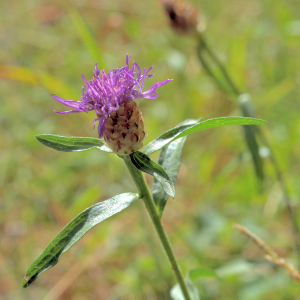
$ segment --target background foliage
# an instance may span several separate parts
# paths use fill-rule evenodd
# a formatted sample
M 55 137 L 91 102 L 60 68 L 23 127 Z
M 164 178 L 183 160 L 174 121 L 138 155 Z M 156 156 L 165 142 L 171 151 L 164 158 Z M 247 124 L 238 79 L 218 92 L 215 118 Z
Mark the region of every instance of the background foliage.
M 159 2 L 130 0 L 100 1 L 69 1 L 63 4 L 59 1 L 16 0 L 0 2 L 0 122 L 1 137 L 0 142 L 0 228 L 1 232 L 0 265 L 0 299 L 169 299 L 169 290 L 174 284 L 173 276 L 162 251 L 152 240 L 154 233 L 148 234 L 146 228 L 151 228 L 141 203 L 136 202 L 127 210 L 96 227 L 65 255 L 57 266 L 43 275 L 29 289 L 23 290 L 20 283 L 29 264 L 38 256 L 48 243 L 75 215 L 88 206 L 122 192 L 136 191 L 122 161 L 113 155 L 94 151 L 74 153 L 63 153 L 44 147 L 34 136 L 41 133 L 97 137 L 97 132 L 92 130 L 92 114 L 58 115 L 52 110 L 64 110 L 63 106 L 49 95 L 55 93 L 62 97 L 75 100 L 79 98 L 83 84 L 80 74 L 91 77 L 95 62 L 105 69 L 124 66 L 126 53 L 132 54 L 135 61 L 142 67 L 154 66 L 155 76 L 146 82 L 146 88 L 169 77 L 175 80 L 160 89 L 158 100 L 142 100 L 140 104 L 145 120 L 145 127 L 148 134 L 145 144 L 186 118 L 208 118 L 240 114 L 236 105 L 216 88 L 200 67 L 196 57 L 194 41 L 187 37 L 180 37 L 171 31 Z M 238 222 L 247 226 L 274 247 L 280 255 L 296 262 L 291 226 L 271 167 L 266 156 L 266 179 L 263 193 L 259 193 L 250 158 L 243 139 L 241 127 L 229 126 L 202 132 L 189 137 L 184 148 L 183 163 L 177 180 L 175 201 L 169 200 L 163 216 L 163 222 L 184 271 L 198 266 L 215 269 L 219 277 L 203 279 L 196 282 L 202 299 L 247 300 L 255 299 L 292 300 L 299 295 L 299 286 L 283 270 L 276 270 L 266 262 L 257 247 L 232 229 L 232 222 Z M 299 96 L 300 72 L 299 43 L 300 29 L 299 2 L 294 0 L 192 1 L 207 18 L 207 38 L 241 87 L 252 94 L 258 117 L 269 121 L 266 132 L 274 148 L 281 167 L 288 178 L 288 184 L 296 210 L 300 192 L 299 157 L 300 141 Z M 161 261 L 157 265 L 154 255 Z

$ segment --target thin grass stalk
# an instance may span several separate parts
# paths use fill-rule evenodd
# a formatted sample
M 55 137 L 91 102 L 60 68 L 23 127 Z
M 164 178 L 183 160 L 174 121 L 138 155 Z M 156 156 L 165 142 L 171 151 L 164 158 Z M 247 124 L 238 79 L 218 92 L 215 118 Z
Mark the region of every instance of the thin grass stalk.
M 270 160 L 275 172 L 276 178 L 282 190 L 287 208 L 288 213 L 292 224 L 294 237 L 295 241 L 295 247 L 298 257 L 300 265 L 300 233 L 296 214 L 291 203 L 291 199 L 289 195 L 287 187 L 280 168 L 276 158 L 273 150 L 264 133 L 256 126 L 256 131 L 264 145 L 270 150 Z M 232 91 L 238 98 L 242 93 L 241 91 L 234 82 L 226 68 L 220 61 L 215 53 L 205 40 L 204 36 L 200 34 L 198 45 L 198 57 L 201 63 L 211 78 L 213 78 L 215 82 L 225 93 L 229 94 L 227 89 L 221 84 L 219 79 L 216 76 L 209 64 L 205 59 L 203 55 L 203 50 L 207 52 L 213 61 L 219 69 L 221 73 L 226 80 Z

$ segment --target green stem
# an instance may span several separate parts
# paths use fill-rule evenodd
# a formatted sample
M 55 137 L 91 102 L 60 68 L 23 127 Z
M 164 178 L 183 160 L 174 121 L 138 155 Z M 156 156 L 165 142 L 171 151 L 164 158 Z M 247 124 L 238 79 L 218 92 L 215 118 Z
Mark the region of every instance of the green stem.
M 183 276 L 176 258 L 174 254 L 173 250 L 156 210 L 155 205 L 148 187 L 146 183 L 145 179 L 141 171 L 139 170 L 133 165 L 129 156 L 122 156 L 127 166 L 139 192 L 140 196 L 143 200 L 150 217 L 153 225 L 159 238 L 171 265 L 173 271 L 178 282 L 180 286 L 185 299 L 187 300 L 191 300 L 186 283 Z
M 202 65 L 207 72 L 213 79 L 218 86 L 227 94 L 232 94 L 232 93 L 236 96 L 240 96 L 241 92 L 234 83 L 226 69 L 216 55 L 210 48 L 202 35 L 198 36 L 198 51 L 197 51 L 199 59 Z M 252 159 L 255 172 L 257 176 L 259 186 L 259 190 L 262 190 L 262 184 L 264 176 L 262 159 L 259 155 L 259 150 L 255 135 L 254 126 L 244 126 L 244 134 L 246 143 L 250 151 Z M 220 72 L 230 88 L 230 89 L 224 87 L 223 81 L 220 81 L 218 77 L 212 69 L 210 65 L 204 56 L 204 52 L 208 53 L 213 63 L 219 68 Z M 244 107 L 240 103 L 240 107 L 243 111 L 245 117 L 246 116 L 244 111 Z
M 210 66 L 203 55 L 203 51 L 202 50 L 204 47 L 204 43 L 202 39 L 201 38 L 198 45 L 197 54 L 199 59 L 203 67 L 208 74 L 210 76 L 211 76 L 216 83 L 220 88 L 222 90 L 226 93 L 228 93 L 227 89 L 224 86 L 217 76 L 211 68 Z
M 235 95 L 239 96 L 242 93 L 236 85 L 229 74 L 226 68 L 221 62 L 218 58 L 217 56 L 212 50 L 207 43 L 205 39 L 202 34 L 200 41 L 200 43 L 210 56 L 211 58 L 219 68 L 222 73 L 224 77 L 227 81 Z
M 282 173 L 275 156 L 274 152 L 271 147 L 264 133 L 257 127 L 255 127 L 257 132 L 260 137 L 262 142 L 269 148 L 270 152 L 270 159 L 274 169 L 276 176 L 276 178 L 279 183 L 283 193 L 285 201 L 292 225 L 295 241 L 295 246 L 300 262 L 300 233 L 298 225 L 296 213 L 294 212 L 285 182 Z M 221 85 L 219 80 L 216 76 L 211 70 L 209 65 L 204 58 L 202 52 L 204 49 L 209 54 L 212 60 L 219 68 L 224 77 L 229 85 L 236 96 L 240 96 L 242 93 L 236 85 L 229 74 L 227 70 L 218 58 L 214 51 L 210 48 L 202 35 L 200 35 L 198 39 L 199 41 L 198 52 L 198 56 L 200 61 L 209 74 L 215 81 L 218 86 L 224 91 L 228 93 L 226 89 Z M 240 106 L 243 111 L 243 108 L 240 104 Z
M 143 205 L 141 202 L 139 207 L 141 215 L 141 220 L 143 228 L 147 235 L 146 237 L 148 245 L 149 248 L 156 262 L 156 266 L 159 273 L 162 277 L 166 277 L 165 274 L 164 270 L 162 266 L 162 257 L 159 255 L 156 243 L 154 241 L 152 232 L 149 229 L 149 225 L 151 225 L 147 223 L 145 217 L 146 217 L 146 213 L 143 207 L 141 206 Z
M 276 158 L 274 153 L 264 133 L 263 133 L 259 128 L 258 133 L 262 141 L 270 151 L 270 159 L 275 171 L 276 178 L 279 183 L 282 190 L 285 201 L 292 225 L 295 239 L 295 247 L 298 255 L 299 263 L 300 261 L 300 235 L 299 230 L 296 213 L 294 211 L 291 202 L 283 175 Z

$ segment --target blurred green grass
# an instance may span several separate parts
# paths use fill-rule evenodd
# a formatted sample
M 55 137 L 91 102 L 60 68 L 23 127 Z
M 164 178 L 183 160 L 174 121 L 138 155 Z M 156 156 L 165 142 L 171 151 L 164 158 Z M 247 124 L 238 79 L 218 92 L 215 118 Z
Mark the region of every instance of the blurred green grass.
M 148 135 L 145 143 L 186 118 L 208 118 L 239 114 L 237 107 L 216 88 L 200 67 L 197 60 L 194 41 L 186 37 L 180 37 L 172 32 L 159 3 L 133 0 L 67 2 L 63 4 L 59 1 L 18 1 L 0 2 L 0 77 L 10 77 L 6 66 L 27 68 L 29 84 L 10 80 L 0 80 L 0 199 L 0 279 L 0 299 L 170 299 L 167 292 L 175 282 L 163 253 L 155 239 L 154 248 L 161 260 L 158 267 L 149 246 L 149 239 L 155 237 L 141 203 L 136 203 L 124 212 L 101 224 L 64 255 L 57 266 L 41 276 L 34 285 L 25 290 L 21 288 L 21 281 L 27 268 L 54 236 L 83 208 L 122 192 L 136 191 L 122 162 L 113 155 L 92 151 L 84 153 L 61 153 L 45 147 L 34 138 L 36 134 L 45 133 L 80 136 L 97 136 L 97 132 L 92 130 L 92 114 L 58 115 L 52 111 L 65 109 L 49 95 L 55 93 L 62 97 L 77 100 L 80 96 L 83 83 L 80 74 L 91 77 L 96 57 L 104 69 L 123 66 L 128 52 L 142 68 L 153 65 L 155 75 L 146 82 L 146 88 L 155 82 L 170 78 L 175 80 L 160 89 L 158 100 L 140 100 Z M 275 248 L 280 254 L 296 263 L 296 256 L 292 248 L 294 244 L 291 228 L 279 188 L 275 182 L 272 168 L 266 159 L 266 179 L 264 193 L 258 194 L 250 157 L 245 145 L 240 127 L 228 127 L 208 131 L 190 136 L 184 149 L 183 161 L 176 187 L 176 201 L 168 201 L 163 221 L 184 272 L 196 266 L 215 268 L 219 273 L 220 279 L 209 279 L 196 282 L 203 299 L 246 300 L 257 299 L 290 300 L 298 298 L 299 286 L 282 270 L 275 270 L 263 260 L 263 256 L 254 245 L 232 229 L 232 222 L 240 222 L 253 230 Z M 299 159 L 300 140 L 299 97 L 300 72 L 299 41 L 300 31 L 299 2 L 293 0 L 229 1 L 192 1 L 207 18 L 207 38 L 240 86 L 252 94 L 258 117 L 269 121 L 267 132 L 288 182 L 294 204 L 297 209 L 300 190 Z M 79 20 L 69 15 L 74 12 L 83 19 L 87 27 L 78 31 Z M 21 70 L 13 70 L 18 78 L 23 74 Z

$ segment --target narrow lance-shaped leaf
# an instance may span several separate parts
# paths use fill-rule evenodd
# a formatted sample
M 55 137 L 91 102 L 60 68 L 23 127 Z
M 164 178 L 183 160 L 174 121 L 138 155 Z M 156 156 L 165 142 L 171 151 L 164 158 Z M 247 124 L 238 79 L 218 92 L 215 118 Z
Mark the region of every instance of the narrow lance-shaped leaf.
M 104 220 L 123 210 L 133 203 L 135 200 L 139 199 L 139 195 L 134 193 L 124 193 L 99 203 L 93 205 L 82 212 L 69 223 L 50 243 L 39 257 L 30 265 L 22 282 L 24 288 L 28 286 L 37 279 L 37 277 L 55 265 L 56 265 L 63 253 L 64 253 L 68 250 L 86 234 L 90 229 Z
M 256 138 L 257 128 L 258 127 L 252 126 L 243 126 L 245 139 L 249 150 L 251 154 L 254 167 L 257 178 L 261 180 L 261 182 L 264 178 L 263 161 L 259 153 L 259 148 L 258 143 Z M 241 95 L 240 95 L 238 100 L 244 116 L 247 117 L 254 117 L 255 114 L 254 109 L 251 103 L 251 96 L 248 94 L 243 94 Z
M 112 152 L 112 150 L 106 146 L 104 144 L 103 140 L 97 138 L 87 137 L 68 137 L 49 134 L 40 134 L 35 137 L 43 144 L 49 147 L 59 151 L 70 152 L 77 151 L 81 151 L 93 149 L 98 149 L 102 151 L 108 152 Z
M 187 120 L 177 125 L 173 128 L 164 133 L 160 136 L 146 145 L 142 151 L 144 154 L 148 155 L 148 156 L 164 147 L 165 146 L 173 140 L 180 134 L 186 130 L 193 127 L 201 122 L 202 118 L 198 120 L 192 120 L 194 119 Z
M 181 163 L 182 150 L 187 137 L 182 138 L 178 139 L 167 145 L 162 149 L 158 158 L 158 163 L 166 170 L 170 177 L 170 178 L 175 186 L 177 180 L 177 176 Z M 170 195 L 166 194 L 158 180 L 154 178 L 153 189 L 153 199 L 155 203 L 157 211 L 161 218 L 165 205 Z M 199 120 L 187 120 L 177 125 L 177 127 L 186 125 L 191 124 L 196 124 Z
M 242 117 L 223 117 L 219 118 L 210 119 L 200 122 L 193 125 L 185 125 L 178 127 L 176 127 L 166 132 L 156 139 L 151 142 L 143 149 L 143 153 L 149 155 L 165 146 L 169 143 L 177 139 L 188 135 L 192 133 L 206 129 L 228 125 L 256 125 L 268 123 L 266 121 L 258 119 Z
M 169 144 L 162 149 L 158 159 L 158 163 L 167 171 L 174 186 L 175 186 L 177 180 L 177 176 L 181 163 L 182 150 L 187 137 L 183 137 Z M 169 196 L 164 190 L 161 184 L 155 177 L 153 185 L 153 199 L 159 216 L 161 217 L 167 201 Z
M 172 181 L 166 171 L 158 164 L 152 160 L 146 155 L 140 151 L 136 151 L 129 155 L 132 162 L 135 166 L 138 169 L 151 175 L 159 181 L 162 186 L 162 187 L 167 194 L 173 198 L 175 197 L 175 189 Z

